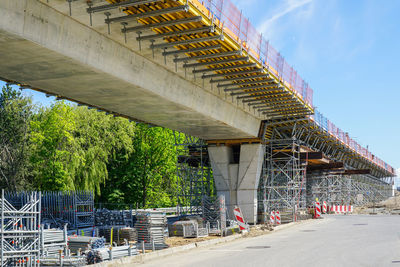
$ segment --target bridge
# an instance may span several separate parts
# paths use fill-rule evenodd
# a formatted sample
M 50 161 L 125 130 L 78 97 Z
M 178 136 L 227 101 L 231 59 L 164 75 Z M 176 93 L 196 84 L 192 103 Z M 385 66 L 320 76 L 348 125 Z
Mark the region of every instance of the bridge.
M 289 217 L 309 205 L 314 197 L 318 196 L 331 202 L 362 202 L 385 198 L 389 195 L 394 169 L 351 138 L 348 133 L 341 130 L 314 109 L 312 101 L 313 91 L 301 77 L 262 36 L 230 1 L 166 0 L 85 1 L 81 0 L 1 0 L 0 8 L 0 79 L 23 88 L 30 88 L 119 116 L 171 129 L 206 140 L 216 188 L 219 195 L 224 195 L 228 207 L 239 205 L 249 223 L 256 223 L 261 202 L 264 214 L 274 209 L 280 209 Z

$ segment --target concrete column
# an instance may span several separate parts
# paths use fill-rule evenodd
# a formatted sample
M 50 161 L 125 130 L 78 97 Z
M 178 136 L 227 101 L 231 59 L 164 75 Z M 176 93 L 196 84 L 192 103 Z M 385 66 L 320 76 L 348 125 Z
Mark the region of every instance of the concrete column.
M 224 195 L 226 200 L 229 216 L 233 216 L 233 209 L 235 205 L 238 205 L 241 209 L 246 221 L 250 223 L 257 223 L 257 192 L 262 168 L 264 153 L 263 146 L 260 144 L 243 144 L 240 148 L 240 153 L 239 162 L 234 162 L 233 153 L 232 148 L 227 146 L 209 147 L 208 149 L 212 168 L 213 168 L 214 181 L 218 195 Z

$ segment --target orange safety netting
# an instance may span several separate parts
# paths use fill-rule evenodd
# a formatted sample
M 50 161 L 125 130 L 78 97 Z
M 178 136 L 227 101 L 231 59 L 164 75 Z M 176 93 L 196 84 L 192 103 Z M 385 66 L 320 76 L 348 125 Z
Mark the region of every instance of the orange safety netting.
M 278 51 L 269 44 L 249 21 L 235 5 L 229 0 L 204 0 L 206 1 L 191 0 L 192 3 L 201 4 L 208 10 L 210 17 L 214 17 L 216 24 L 223 28 L 224 32 L 230 36 L 235 41 L 256 60 L 265 67 L 299 97 L 303 99 L 307 103 L 312 106 L 313 91 L 308 85 L 284 59 Z

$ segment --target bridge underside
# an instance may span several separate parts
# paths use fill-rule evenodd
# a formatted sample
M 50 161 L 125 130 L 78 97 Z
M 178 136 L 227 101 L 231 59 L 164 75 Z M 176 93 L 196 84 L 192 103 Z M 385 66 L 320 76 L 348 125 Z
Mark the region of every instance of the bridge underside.
M 0 79 L 12 82 L 67 99 L 73 100 L 115 114 L 180 131 L 206 139 L 243 138 L 253 138 L 258 136 L 261 122 L 260 118 L 217 96 L 213 92 L 203 89 L 201 85 L 191 81 L 157 63 L 150 60 L 127 47 L 82 24 L 68 16 L 37 0 L 17 1 L 8 0 L 0 2 Z

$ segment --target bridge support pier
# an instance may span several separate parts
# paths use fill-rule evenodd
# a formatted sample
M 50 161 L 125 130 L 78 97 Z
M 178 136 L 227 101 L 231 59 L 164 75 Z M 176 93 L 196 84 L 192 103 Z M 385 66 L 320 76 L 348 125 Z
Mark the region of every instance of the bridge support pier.
M 216 190 L 218 195 L 224 195 L 226 201 L 228 217 L 233 220 L 233 209 L 236 204 L 240 207 L 246 221 L 251 224 L 257 223 L 257 191 L 261 174 L 264 156 L 264 147 L 260 144 L 242 144 L 239 146 L 209 146 L 208 150 L 213 173 Z M 239 157 L 236 155 L 239 151 Z

